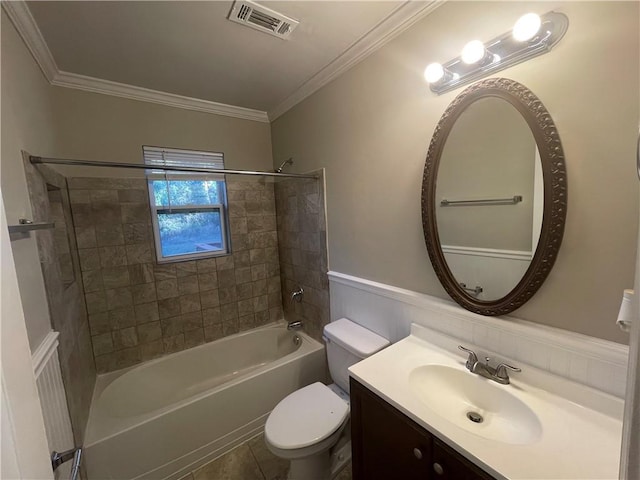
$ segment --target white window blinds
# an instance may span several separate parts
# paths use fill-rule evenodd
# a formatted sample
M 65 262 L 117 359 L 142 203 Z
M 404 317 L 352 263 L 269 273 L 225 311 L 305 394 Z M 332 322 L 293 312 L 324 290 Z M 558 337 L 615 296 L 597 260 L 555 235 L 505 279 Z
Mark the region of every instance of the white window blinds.
M 159 176 L 166 177 L 165 172 L 159 168 L 164 166 L 205 169 L 224 169 L 224 153 L 191 150 L 164 148 L 162 147 L 143 146 L 143 155 L 145 163 L 151 167 L 147 172 L 147 176 Z M 211 174 L 203 173 L 200 175 L 205 175 L 221 179 L 225 178 L 223 174 Z M 182 175 L 182 173 L 177 171 L 166 172 L 172 175 Z M 185 172 L 183 173 L 193 175 L 195 172 Z

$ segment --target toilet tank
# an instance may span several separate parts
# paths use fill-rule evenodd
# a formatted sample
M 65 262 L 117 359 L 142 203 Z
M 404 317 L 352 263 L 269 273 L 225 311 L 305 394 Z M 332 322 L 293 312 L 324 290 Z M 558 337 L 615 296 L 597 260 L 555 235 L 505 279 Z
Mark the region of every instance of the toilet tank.
M 352 365 L 384 348 L 390 344 L 389 340 L 345 318 L 342 318 L 325 326 L 323 337 L 326 343 L 328 364 L 330 373 L 333 380 L 342 390 L 349 392 L 349 379 L 348 368 Z

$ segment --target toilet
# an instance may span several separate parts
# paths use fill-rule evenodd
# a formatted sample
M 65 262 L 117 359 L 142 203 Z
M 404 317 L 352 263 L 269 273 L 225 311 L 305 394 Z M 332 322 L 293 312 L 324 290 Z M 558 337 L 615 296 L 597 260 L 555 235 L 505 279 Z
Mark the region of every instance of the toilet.
M 288 479 L 293 480 L 330 480 L 332 472 L 332 453 L 338 444 L 348 460 L 350 454 L 349 431 L 346 427 L 349 419 L 349 380 L 348 367 L 386 347 L 390 342 L 386 339 L 347 319 L 342 318 L 325 326 L 323 335 L 326 345 L 329 370 L 334 383 L 328 386 L 318 382 L 297 390 L 280 401 L 270 414 L 265 424 L 265 442 L 270 451 L 276 455 L 291 462 Z

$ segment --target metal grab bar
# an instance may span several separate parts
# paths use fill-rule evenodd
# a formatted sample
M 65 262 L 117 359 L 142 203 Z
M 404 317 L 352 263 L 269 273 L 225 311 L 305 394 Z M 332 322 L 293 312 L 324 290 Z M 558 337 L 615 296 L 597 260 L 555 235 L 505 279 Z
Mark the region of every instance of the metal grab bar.
M 82 447 L 78 447 L 59 453 L 53 450 L 51 457 L 51 462 L 53 471 L 55 471 L 61 464 L 67 462 L 65 461 L 73 460 L 70 473 L 70 480 L 77 480 L 79 477 L 81 460 L 83 451 Z
M 505 198 L 489 199 L 467 200 L 452 200 L 442 199 L 440 203 L 441 206 L 459 206 L 482 205 L 512 205 L 517 203 L 522 202 L 523 198 L 521 195 L 514 195 L 513 197 Z
M 465 283 L 461 282 L 459 284 L 462 289 L 471 293 L 475 295 L 477 295 L 483 292 L 483 288 L 480 286 L 476 286 L 475 288 L 471 288 L 467 287 Z

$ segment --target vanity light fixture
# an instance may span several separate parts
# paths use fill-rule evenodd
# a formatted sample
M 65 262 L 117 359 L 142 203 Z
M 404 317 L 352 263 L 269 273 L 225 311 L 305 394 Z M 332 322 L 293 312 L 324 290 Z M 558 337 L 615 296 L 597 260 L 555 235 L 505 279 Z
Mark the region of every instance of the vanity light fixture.
M 534 13 L 528 13 L 519 18 L 513 28 L 513 38 L 518 41 L 527 41 L 533 38 L 539 31 L 542 23 L 540 16 Z
M 480 40 L 474 40 L 467 43 L 463 49 L 461 53 L 461 59 L 465 64 L 470 65 L 477 64 L 475 63 L 484 64 L 489 63 L 493 59 L 493 55 L 487 51 L 484 45 Z
M 432 63 L 425 70 L 424 76 L 432 91 L 438 95 L 478 79 L 547 52 L 563 37 L 568 27 L 569 21 L 566 15 L 556 12 L 549 12 L 541 16 L 533 13 L 525 14 L 517 21 L 512 30 L 484 43 L 478 40 L 473 40 L 466 44 L 460 56 L 444 64 Z
M 458 74 L 454 74 L 447 70 L 439 63 L 430 63 L 426 68 L 424 72 L 424 76 L 425 80 L 429 83 L 434 83 L 442 81 L 446 82 L 458 79 Z
M 425 68 L 424 75 L 425 80 L 429 83 L 435 83 L 440 81 L 445 76 L 445 71 L 441 64 L 437 63 L 431 63 Z

